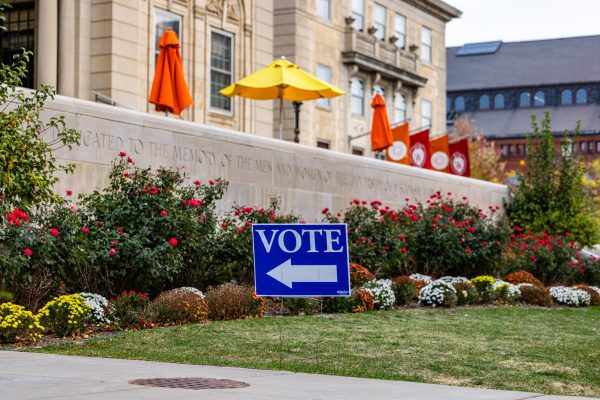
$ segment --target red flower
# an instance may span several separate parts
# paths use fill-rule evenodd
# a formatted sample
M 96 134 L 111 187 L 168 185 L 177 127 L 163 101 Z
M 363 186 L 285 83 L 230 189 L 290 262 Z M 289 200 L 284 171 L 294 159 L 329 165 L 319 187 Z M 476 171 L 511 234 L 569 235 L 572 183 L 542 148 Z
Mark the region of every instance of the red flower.
M 129 175 L 129 173 L 128 172 L 124 172 L 123 175 L 126 179 Z
M 405 238 L 405 236 L 403 235 L 399 235 L 399 237 L 397 237 L 401 240 L 404 240 Z
M 199 208 L 198 207 L 200 203 L 198 200 L 194 199 L 190 199 L 189 202 L 189 204 L 195 208 Z
M 407 251 L 406 247 L 403 247 L 401 250 L 403 254 L 407 253 Z
M 240 215 L 240 211 L 239 210 L 235 210 L 234 214 L 235 216 L 239 216 Z
M 215 183 L 215 181 L 214 180 L 210 180 L 209 183 L 212 187 Z
M 122 151 L 120 152 L 119 153 L 120 158 L 121 157 L 125 157 L 126 155 L 126 153 Z
M 182 205 L 186 205 L 187 203 L 187 201 L 183 199 L 182 198 L 181 203 Z
M 469 247 L 467 247 L 466 252 L 469 254 L 473 253 L 472 252 L 471 248 Z
M 329 212 L 329 208 L 326 207 L 322 209 L 322 214 L 325 214 Z
M 87 234 L 91 231 L 90 230 L 88 227 L 83 227 L 82 229 L 82 233 Z
M 160 189 L 156 187 L 151 187 L 149 191 L 151 195 L 157 195 L 160 191 Z
M 178 244 L 178 240 L 174 237 L 173 237 L 169 240 L 169 244 L 173 247 L 176 247 Z
M 59 231 L 55 228 L 51 228 L 49 232 L 50 232 L 51 235 L 56 237 L 57 236 L 59 235 Z
M 117 227 L 117 232 L 122 233 L 123 232 L 123 228 L 119 227 L 118 229 Z
M 109 255 L 111 255 L 111 256 L 116 254 L 117 252 L 114 248 L 110 248 L 109 251 Z
M 201 181 L 199 180 L 197 180 L 193 182 L 195 186 L 201 185 Z
M 104 226 L 104 222 L 102 221 L 98 221 L 97 224 L 98 227 L 102 227 Z
M 66 190 L 66 196 L 72 196 L 72 190 Z
M 160 214 L 164 217 L 167 216 L 167 211 L 165 210 L 161 210 Z
M 127 160 L 128 163 L 133 163 L 133 159 L 130 157 L 128 157 Z
M 236 227 L 236 228 L 239 233 L 240 231 L 240 233 L 244 231 L 244 228 L 239 226 Z
M 358 205 L 359 203 L 360 205 L 360 201 L 358 199 L 354 199 L 353 202 L 353 203 Z
M 26 247 L 23 251 L 24 254 L 29 257 L 30 256 L 34 253 L 33 252 L 31 249 L 27 248 Z

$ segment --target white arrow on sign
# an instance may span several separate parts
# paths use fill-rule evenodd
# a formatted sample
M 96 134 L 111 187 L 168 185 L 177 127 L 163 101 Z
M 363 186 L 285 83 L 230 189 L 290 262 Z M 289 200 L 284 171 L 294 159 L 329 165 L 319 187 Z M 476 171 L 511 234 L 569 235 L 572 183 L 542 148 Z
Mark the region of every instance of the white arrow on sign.
M 317 283 L 326 282 L 337 282 L 337 265 L 292 265 L 291 259 L 289 259 L 270 271 L 266 274 L 278 281 L 290 288 L 292 288 L 293 282 L 313 282 Z

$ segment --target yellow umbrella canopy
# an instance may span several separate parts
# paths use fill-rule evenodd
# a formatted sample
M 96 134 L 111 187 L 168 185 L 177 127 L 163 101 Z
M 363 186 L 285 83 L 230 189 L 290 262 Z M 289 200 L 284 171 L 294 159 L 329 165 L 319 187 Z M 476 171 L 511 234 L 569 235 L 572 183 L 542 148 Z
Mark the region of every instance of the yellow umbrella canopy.
M 329 84 L 302 70 L 296 65 L 284 59 L 278 59 L 273 62 L 261 70 L 244 78 L 220 91 L 221 94 L 230 97 L 235 96 L 239 96 L 258 100 L 283 99 L 291 101 L 304 101 L 322 98 L 332 98 L 344 94 L 344 91 Z
M 280 99 L 280 115 L 279 138 L 282 138 L 283 100 L 294 101 L 303 101 L 336 97 L 346 92 L 327 83 L 302 70 L 296 65 L 283 58 L 276 60 L 263 69 L 252 74 L 223 89 L 219 93 L 227 97 L 238 96 L 259 100 L 265 100 Z

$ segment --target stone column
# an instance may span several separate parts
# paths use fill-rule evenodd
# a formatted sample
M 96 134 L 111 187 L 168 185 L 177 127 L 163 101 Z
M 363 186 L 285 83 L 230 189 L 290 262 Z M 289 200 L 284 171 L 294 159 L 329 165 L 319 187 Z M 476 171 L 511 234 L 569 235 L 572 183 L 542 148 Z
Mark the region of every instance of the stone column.
M 48 85 L 57 86 L 58 31 L 58 0 L 45 0 L 37 2 L 38 10 L 37 19 L 38 23 L 37 36 L 37 51 L 35 63 L 36 64 L 37 86 Z
M 57 91 L 59 94 L 73 97 L 76 96 L 76 83 L 78 76 L 76 57 L 76 47 L 79 35 L 76 31 L 75 11 L 75 0 L 60 0 L 58 34 L 60 46 L 58 48 L 58 86 Z

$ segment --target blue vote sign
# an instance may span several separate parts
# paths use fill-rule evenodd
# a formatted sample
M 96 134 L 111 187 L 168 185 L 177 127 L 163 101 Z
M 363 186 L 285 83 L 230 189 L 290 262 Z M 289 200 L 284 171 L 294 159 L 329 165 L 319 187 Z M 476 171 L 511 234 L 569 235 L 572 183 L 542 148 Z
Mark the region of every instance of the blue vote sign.
M 257 295 L 262 296 L 294 297 L 317 296 L 350 296 L 349 261 L 346 224 L 254 224 L 252 228 L 254 257 L 255 287 Z

